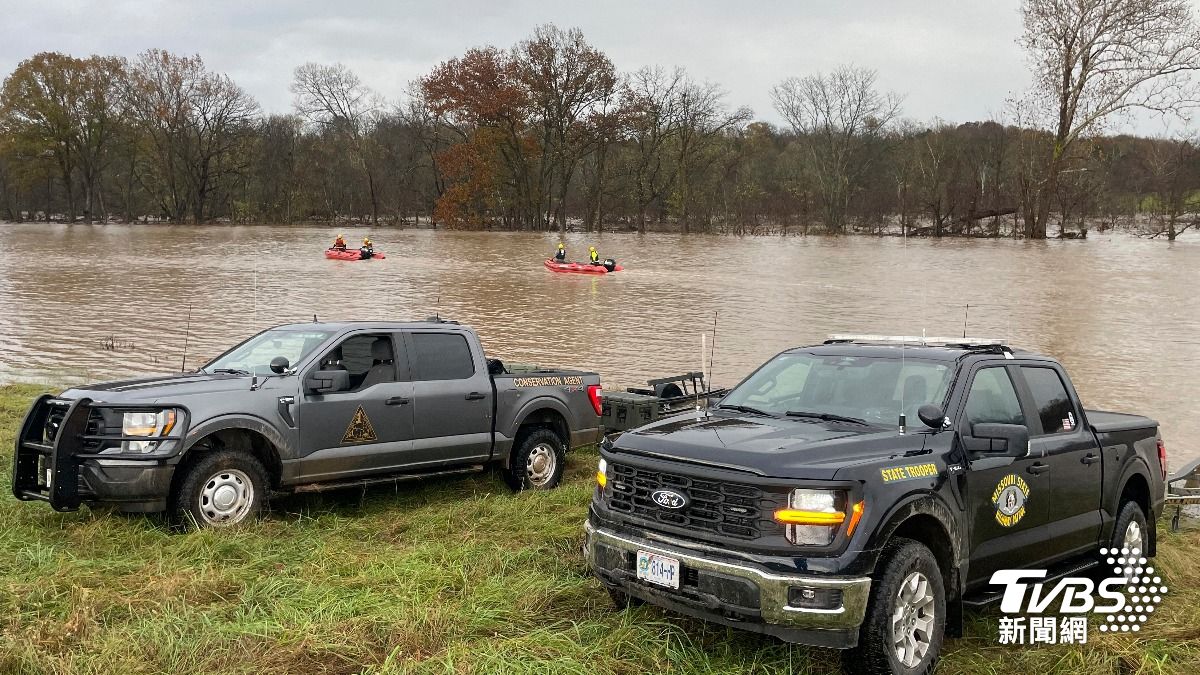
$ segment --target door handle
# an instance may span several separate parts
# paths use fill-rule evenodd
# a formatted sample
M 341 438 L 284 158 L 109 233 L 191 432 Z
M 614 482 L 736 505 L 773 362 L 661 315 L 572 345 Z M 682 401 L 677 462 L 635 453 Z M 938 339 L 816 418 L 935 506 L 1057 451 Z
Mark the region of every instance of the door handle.
M 391 397 L 385 400 L 385 405 L 404 405 L 409 403 L 411 399 L 404 397 L 397 396 L 395 397 Z
M 1028 472 L 1035 475 L 1039 475 L 1051 469 L 1050 465 L 1041 462 L 1037 462 L 1026 468 Z
M 1081 462 L 1086 465 L 1090 465 L 1100 461 L 1101 458 L 1097 455 L 1093 453 L 1089 453 L 1080 459 Z
M 477 400 L 481 400 L 486 398 L 484 394 L 477 392 L 471 392 L 465 396 L 465 399 L 470 401 Z

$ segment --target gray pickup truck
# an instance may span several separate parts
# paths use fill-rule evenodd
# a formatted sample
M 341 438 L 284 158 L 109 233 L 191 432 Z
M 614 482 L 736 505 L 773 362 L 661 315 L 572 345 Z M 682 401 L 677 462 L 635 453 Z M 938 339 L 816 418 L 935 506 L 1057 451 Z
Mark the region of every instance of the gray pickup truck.
M 475 331 L 450 321 L 313 323 L 278 326 L 251 337 L 193 373 L 87 386 L 37 398 L 26 415 L 16 440 L 12 486 L 17 500 L 43 500 L 59 511 L 77 510 L 81 504 L 109 503 L 131 512 L 166 512 L 177 527 L 232 525 L 255 515 L 271 493 L 299 492 L 480 470 L 497 463 L 512 489 L 550 489 L 560 483 L 567 449 L 600 441 L 600 376 L 587 372 L 533 369 L 513 374 L 499 361 L 486 359 Z

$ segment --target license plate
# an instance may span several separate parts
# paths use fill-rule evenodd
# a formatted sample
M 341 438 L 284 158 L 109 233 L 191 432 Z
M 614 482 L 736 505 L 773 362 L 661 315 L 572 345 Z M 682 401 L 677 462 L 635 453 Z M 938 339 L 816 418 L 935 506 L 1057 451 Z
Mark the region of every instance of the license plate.
M 650 583 L 678 590 L 680 586 L 680 570 L 679 561 L 676 559 L 639 550 L 637 554 L 637 566 L 636 575 L 638 579 L 644 580 Z

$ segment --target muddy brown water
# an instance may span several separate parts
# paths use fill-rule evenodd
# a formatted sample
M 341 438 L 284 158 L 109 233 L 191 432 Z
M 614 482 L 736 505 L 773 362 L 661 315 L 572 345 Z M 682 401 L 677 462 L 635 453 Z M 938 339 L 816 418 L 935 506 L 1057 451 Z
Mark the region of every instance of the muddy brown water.
M 566 240 L 572 258 L 583 259 L 590 242 L 628 269 L 606 277 L 553 274 L 540 264 L 558 242 L 554 234 L 490 233 L 341 228 L 352 243 L 368 231 L 388 259 L 359 262 L 326 261 L 321 252 L 339 231 L 330 227 L 9 225 L 0 226 L 0 381 L 31 380 L 54 384 L 180 370 L 190 306 L 187 364 L 192 369 L 234 342 L 276 323 L 336 319 L 420 319 L 436 313 L 475 326 L 490 353 L 512 361 L 597 370 L 609 389 L 643 384 L 645 379 L 700 368 L 701 332 L 712 333 L 716 313 L 715 384 L 731 385 L 777 351 L 841 332 L 962 335 L 965 304 L 970 335 L 997 337 L 1060 357 L 1088 406 L 1147 414 L 1160 420 L 1174 467 L 1200 455 L 1200 241 L 1166 243 L 1113 234 L 1082 241 L 942 241 L 863 238 L 772 238 L 570 233 Z

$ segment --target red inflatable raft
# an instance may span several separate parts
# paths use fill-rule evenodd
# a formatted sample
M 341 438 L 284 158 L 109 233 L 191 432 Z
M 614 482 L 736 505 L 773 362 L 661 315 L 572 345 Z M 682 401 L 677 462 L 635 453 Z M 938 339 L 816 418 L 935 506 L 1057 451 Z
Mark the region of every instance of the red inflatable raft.
M 560 273 L 571 273 L 601 275 L 610 273 L 603 265 L 595 265 L 575 262 L 569 263 L 559 263 L 550 259 L 544 260 L 544 266 L 552 271 Z M 622 271 L 623 267 L 616 265 L 612 272 Z
M 325 250 L 325 258 L 332 259 L 352 261 L 362 260 L 361 254 L 358 249 L 348 249 L 340 251 L 330 248 Z M 385 254 L 381 251 L 375 250 L 371 258 L 386 258 Z

